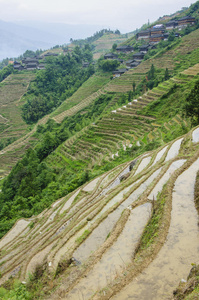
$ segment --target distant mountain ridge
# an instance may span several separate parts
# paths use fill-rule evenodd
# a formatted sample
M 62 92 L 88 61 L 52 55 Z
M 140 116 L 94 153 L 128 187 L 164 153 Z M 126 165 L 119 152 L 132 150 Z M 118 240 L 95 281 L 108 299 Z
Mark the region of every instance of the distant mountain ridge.
M 22 54 L 27 50 L 34 50 L 41 49 L 43 50 L 48 49 L 56 45 L 60 45 L 69 43 L 70 38 L 84 38 L 92 33 L 99 28 L 99 26 L 83 25 L 72 25 L 57 23 L 30 22 L 23 22 L 19 23 L 5 22 L 0 19 L 0 60 L 7 58 L 12 58 L 17 57 Z

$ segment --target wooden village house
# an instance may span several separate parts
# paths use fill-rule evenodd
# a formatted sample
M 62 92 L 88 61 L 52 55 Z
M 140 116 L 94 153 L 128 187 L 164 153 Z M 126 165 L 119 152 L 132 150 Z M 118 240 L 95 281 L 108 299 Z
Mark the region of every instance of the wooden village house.
M 115 78 L 119 77 L 127 71 L 127 69 L 123 68 L 121 69 L 119 69 L 115 71 L 113 71 L 113 78 Z
M 152 28 L 151 31 L 151 36 L 155 35 L 159 35 L 164 34 L 165 30 L 164 27 L 159 27 L 161 28 Z
M 162 34 L 156 34 L 150 37 L 150 43 L 158 43 L 162 40 L 164 40 L 164 35 Z
M 136 34 L 136 36 L 138 40 L 143 39 L 149 39 L 150 35 L 151 35 L 151 31 L 150 30 L 146 30 L 144 31 L 140 31 L 140 32 Z
M 141 45 L 139 48 L 139 52 L 146 54 L 148 51 L 150 47 L 150 44 L 144 44 L 146 45 Z
M 119 53 L 123 53 L 127 54 L 133 52 L 134 50 L 134 48 L 133 47 L 128 45 L 123 45 L 125 46 L 118 46 L 116 49 L 117 52 Z
M 182 28 L 188 26 L 188 25 L 193 26 L 195 23 L 195 18 L 190 16 L 185 16 L 187 17 L 184 17 L 178 20 L 178 28 Z
M 173 21 L 168 21 L 170 22 L 166 23 L 165 28 L 166 26 L 166 30 L 171 30 L 175 29 L 178 25 L 178 22 L 175 20 L 171 20 Z
M 109 53 L 104 55 L 104 59 L 116 59 L 119 57 L 115 54 L 113 53 Z
M 131 59 L 131 60 L 126 61 L 125 63 L 127 68 L 131 68 L 131 64 L 135 61 Z
M 139 53 L 135 53 L 133 56 L 133 60 L 136 61 L 142 61 L 144 57 L 144 53 L 138 52 Z

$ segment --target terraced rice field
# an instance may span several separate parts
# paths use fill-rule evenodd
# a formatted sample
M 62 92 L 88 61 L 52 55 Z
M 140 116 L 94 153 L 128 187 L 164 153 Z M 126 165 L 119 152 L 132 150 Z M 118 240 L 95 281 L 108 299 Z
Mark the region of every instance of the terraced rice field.
M 93 102 L 92 101 L 94 100 L 102 94 L 104 93 L 104 88 L 109 81 L 110 80 L 109 76 L 98 76 L 94 75 L 86 81 L 72 96 L 64 101 L 56 111 L 51 114 L 51 117 L 57 122 L 61 122 L 66 116 L 70 116 L 81 110 L 86 107 Z
M 53 205 L 38 216 L 27 220 L 19 220 L 15 225 L 0 242 L 1 254 L 0 258 L 1 284 L 11 276 L 18 277 L 22 280 L 28 280 L 28 274 L 34 272 L 37 267 L 44 264 L 50 275 L 59 274 L 61 266 L 67 271 L 66 277 L 62 276 L 56 289 L 47 299 L 108 299 L 112 297 L 116 299 L 168 299 L 179 281 L 187 276 L 192 263 L 198 263 L 198 217 L 193 200 L 193 193 L 196 174 L 199 169 L 199 127 L 163 147 L 139 157 L 135 160 L 121 165 L 86 184 L 67 196 L 56 201 Z M 160 219 L 159 227 L 151 246 L 139 248 L 141 238 L 146 226 L 150 224 L 150 219 L 155 217 L 157 212 Z M 159 205 L 162 209 L 162 218 L 159 214 Z M 161 207 L 163 198 L 166 203 Z M 123 174 L 126 179 L 121 181 Z
M 29 85 L 30 81 L 33 80 L 35 75 L 27 73 L 28 74 L 13 74 L 9 76 L 1 83 L 0 90 L 0 140 L 5 142 L 19 140 L 28 133 L 28 125 L 24 121 L 21 116 L 21 111 L 20 107 L 21 103 L 21 98 L 27 90 Z M 16 149 L 16 152 L 9 155 L 9 157 L 5 157 L 3 158 L 0 154 L 0 161 L 1 169 L 4 175 L 9 172 L 10 168 L 24 152 L 24 150 Z M 0 173 L 1 176 L 1 170 Z
M 143 139 L 145 134 L 148 141 L 153 141 L 156 137 L 161 138 L 161 131 L 157 130 L 158 124 L 155 125 L 155 119 L 149 116 L 137 115 L 137 111 L 141 109 L 152 101 L 156 100 L 165 93 L 166 93 L 175 81 L 182 84 L 187 82 L 198 72 L 198 65 L 185 70 L 183 74 L 175 77 L 162 84 L 126 105 L 115 110 L 97 124 L 91 127 L 87 133 L 80 133 L 82 136 L 81 143 L 75 144 L 72 152 L 69 145 L 72 146 L 75 141 L 75 137 L 69 140 L 63 146 L 65 154 L 69 159 L 83 159 L 87 161 L 89 155 L 89 164 L 93 164 L 96 160 L 100 162 L 104 155 L 108 159 L 117 155 L 117 151 L 123 147 L 122 145 L 128 144 L 132 145 L 135 141 Z M 22 120 L 20 116 L 19 107 L 20 100 L 17 96 L 21 97 L 26 89 L 33 75 L 26 75 L 25 80 L 22 74 L 12 75 L 17 77 L 9 77 L 5 80 L 5 84 L 1 89 L 8 88 L 12 91 L 8 84 L 16 85 L 20 94 L 13 93 L 10 101 L 11 109 L 10 115 L 1 114 L 0 119 L 3 123 L 3 130 L 0 134 L 1 138 L 6 135 L 6 138 L 12 137 L 17 140 L 0 152 L 0 164 L 1 166 L 0 175 L 4 176 L 9 173 L 12 167 L 24 153 L 25 149 L 30 146 L 32 139 L 32 135 L 35 131 L 38 124 L 44 124 L 51 116 L 57 122 L 61 122 L 66 116 L 70 116 L 85 108 L 98 97 L 110 90 L 116 92 L 114 98 L 107 107 L 107 111 L 116 104 L 122 90 L 123 81 L 128 83 L 128 90 L 132 90 L 132 83 L 137 75 L 139 81 L 144 74 L 145 61 L 139 66 L 141 74 L 135 70 L 131 70 L 119 78 L 109 83 L 109 78 L 100 78 L 94 75 L 71 97 L 62 104 L 52 115 L 46 116 L 38 122 L 31 132 L 26 133 L 27 127 Z M 9 112 L 6 96 L 2 105 L 8 113 Z M 118 92 L 110 86 L 117 84 L 119 88 Z M 12 126 L 9 119 L 11 116 L 16 124 Z M 169 131 L 169 125 L 165 124 L 165 129 Z M 173 120 L 177 123 L 182 123 L 182 120 Z M 107 146 L 107 138 L 111 141 Z M 120 123 L 124 123 L 120 130 Z M 125 122 L 128 118 L 129 123 Z M 81 153 L 82 147 L 84 151 Z
M 21 117 L 20 108 L 20 100 L 21 98 L 27 90 L 30 81 L 34 79 L 34 74 L 12 74 L 5 79 L 1 84 L 0 89 L 0 112 L 1 110 L 0 119 L 0 124 L 5 124 L 4 130 L 0 130 L 0 139 L 17 138 L 21 137 L 25 133 L 27 129 L 27 125 Z
M 79 133 L 78 137 L 74 137 L 64 143 L 54 154 L 55 160 L 60 162 L 63 166 L 65 164 L 64 159 L 66 157 L 73 160 L 79 160 L 87 162 L 90 167 L 97 162 L 101 162 L 103 158 L 110 159 L 118 155 L 118 151 L 122 149 L 126 150 L 129 147 L 136 143 L 139 143 L 146 138 L 150 142 L 156 139 L 162 140 L 162 131 L 164 128 L 164 133 L 169 132 L 171 127 L 175 125 L 177 126 L 186 125 L 180 116 L 175 116 L 170 122 L 163 125 L 157 124 L 154 117 L 139 114 L 139 111 L 148 104 L 168 92 L 173 85 L 173 79 L 170 79 L 152 90 L 149 91 L 138 98 L 121 107 L 114 110 L 107 114 L 99 121 L 85 129 L 84 132 Z M 191 80 L 192 76 L 183 74 L 181 79 L 180 75 L 178 81 L 182 80 L 182 84 Z M 117 99 L 117 95 L 113 100 L 113 103 Z M 190 72 L 192 72 L 192 68 L 190 68 Z

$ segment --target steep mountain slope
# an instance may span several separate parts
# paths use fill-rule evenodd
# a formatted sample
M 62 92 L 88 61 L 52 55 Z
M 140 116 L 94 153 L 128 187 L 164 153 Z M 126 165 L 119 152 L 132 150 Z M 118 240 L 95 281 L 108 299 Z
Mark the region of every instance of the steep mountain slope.
M 151 64 L 158 68 L 164 69 L 169 68 L 172 73 L 176 74 L 180 71 L 182 71 L 192 66 L 198 62 L 199 30 L 197 30 L 182 38 L 171 50 L 168 50 L 163 53 L 143 62 L 136 68 L 127 72 L 119 78 L 110 81 L 107 75 L 104 77 L 94 77 L 86 83 L 73 96 L 65 101 L 56 111 L 52 113 L 52 116 L 56 122 L 61 122 L 65 116 L 73 114 L 88 106 L 101 94 L 108 92 L 120 93 L 130 91 L 133 89 L 132 85 L 133 81 L 137 84 L 146 76 L 146 72 L 150 70 Z M 3 156 L 0 157 L 1 161 L 6 161 L 6 165 L 13 165 L 12 159 L 5 157 L 5 153 L 8 149 L 4 149 Z M 49 117 L 45 117 L 40 123 L 45 123 Z M 14 155 L 17 159 L 18 156 L 16 150 Z M 25 146 L 25 136 L 23 139 L 23 143 Z M 115 97 L 115 102 L 117 102 L 117 97 Z M 74 108 L 70 107 L 75 104 Z M 7 166 L 3 165 L 2 169 Z M 8 169 L 6 167 L 6 174 Z M 70 108 L 70 111 L 66 111 Z M 18 146 L 18 143 L 14 144 Z M 13 149 L 15 149 L 13 144 Z
M 198 41 L 199 30 L 196 30 L 171 44 L 153 57 L 143 62 L 136 68 L 115 79 L 110 78 L 111 73 L 103 73 L 98 70 L 55 110 L 30 126 L 25 125 L 18 112 L 24 98 L 20 98 L 27 90 L 29 83 L 34 77 L 33 73 L 11 74 L 0 86 L 2 114 L 0 118 L 1 124 L 1 139 L 11 141 L 15 134 L 17 139 L 0 152 L 1 177 L 9 175 L 0 182 L 0 236 L 5 235 L 0 241 L 0 298 L 9 299 L 16 294 L 25 299 L 125 299 L 138 297 L 140 299 L 168 299 L 180 280 L 188 275 L 191 263 L 198 263 L 198 215 L 194 205 L 193 195 L 195 180 L 199 167 L 199 128 L 192 128 L 194 119 L 189 118 L 184 111 L 191 91 L 197 90 L 199 79 Z M 147 80 L 153 64 L 159 75 L 159 84 L 149 91 L 142 85 L 142 96 L 135 93 L 133 83 L 138 85 Z M 169 69 L 170 79 L 162 78 L 166 68 Z M 60 77 L 53 81 L 56 87 L 63 82 Z M 53 71 L 57 70 L 54 64 L 49 70 Z M 34 91 L 35 81 L 30 84 Z M 17 278 L 25 283 L 17 283 Z
M 48 284 L 45 289 L 49 299 L 78 299 L 79 295 L 84 299 L 89 299 L 95 294 L 94 299 L 108 299 L 115 294 L 126 284 L 136 277 L 142 282 L 148 281 L 147 276 L 153 274 L 151 280 L 155 280 L 159 269 L 156 265 L 163 263 L 164 251 L 174 259 L 165 264 L 168 269 L 172 266 L 179 271 L 172 273 L 172 281 L 170 276 L 163 279 L 165 287 L 155 289 L 161 299 L 169 296 L 179 280 L 188 272 L 191 262 L 197 262 L 197 215 L 192 198 L 185 193 L 186 205 L 182 205 L 179 211 L 178 196 L 185 203 L 181 192 L 185 177 L 187 194 L 192 193 L 196 172 L 199 168 L 198 159 L 199 154 L 198 133 L 198 128 L 186 135 L 154 151 L 145 153 L 134 160 L 121 165 L 86 184 L 68 196 L 58 200 L 51 207 L 36 218 L 18 221 L 14 228 L 1 240 L 1 284 L 11 276 L 19 276 L 21 280 L 27 280 L 28 273 L 36 271 Z M 113 299 L 125 299 L 126 295 L 134 296 L 134 290 L 128 287 Z M 53 295 L 51 291 L 51 279 L 56 274 L 54 281 L 55 286 L 60 286 Z M 196 240 L 191 252 L 187 239 Z M 144 290 L 140 288 L 140 283 L 134 280 L 135 290 L 138 286 L 144 296 Z M 145 267 L 146 269 L 139 279 L 138 275 Z M 180 225 L 181 233 L 177 235 L 176 230 Z M 180 253 L 174 249 L 179 246 L 179 242 L 181 247 Z M 154 291 L 147 288 L 147 296 Z M 147 268 L 152 258 L 155 262 Z M 186 263 L 181 264 L 181 255 Z M 127 180 L 121 181 L 122 176 Z M 175 193 L 172 192 L 175 184 Z

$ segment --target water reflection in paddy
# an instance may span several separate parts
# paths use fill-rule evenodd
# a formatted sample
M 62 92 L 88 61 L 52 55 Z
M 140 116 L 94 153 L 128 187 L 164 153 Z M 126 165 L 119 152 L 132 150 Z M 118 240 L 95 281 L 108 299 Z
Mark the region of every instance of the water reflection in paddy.
M 191 263 L 198 263 L 199 244 L 198 215 L 194 203 L 194 187 L 196 174 L 199 169 L 199 158 L 197 161 L 192 164 L 190 168 L 183 172 L 176 181 L 173 193 L 173 201 L 171 217 L 171 222 L 166 242 L 155 259 L 144 272 L 137 277 L 137 280 L 132 282 L 117 295 L 111 299 L 117 300 L 136 299 L 148 300 L 149 299 L 160 300 L 172 299 L 172 293 L 182 278 L 186 279 L 191 268 Z
M 167 171 L 162 177 L 152 191 L 148 197 L 148 199 L 153 200 L 157 200 L 158 191 L 159 193 L 162 189 L 164 184 L 168 181 L 170 177 L 176 169 L 180 168 L 184 163 L 187 160 L 178 160 L 174 162 L 173 162 Z
M 95 228 L 88 238 L 80 245 L 74 253 L 74 257 L 80 261 L 83 261 L 88 258 L 90 254 L 94 251 L 98 249 L 98 248 L 105 240 L 110 231 L 111 231 L 118 220 L 123 210 L 133 203 L 144 191 L 151 182 L 157 177 L 161 170 L 161 168 L 156 171 L 143 183 L 115 210 L 111 213 L 101 222 L 97 228 Z
M 130 263 L 137 244 L 145 226 L 149 219 L 151 214 L 151 206 L 150 202 L 136 208 L 132 211 L 130 216 L 121 234 L 118 238 L 116 242 L 106 251 L 99 262 L 95 265 L 93 269 L 86 277 L 82 279 L 79 283 L 69 294 L 65 299 L 78 299 L 80 293 L 84 299 L 89 299 L 95 291 L 102 288 L 107 285 L 107 283 L 113 280 L 119 274 L 124 270 L 127 263 Z

